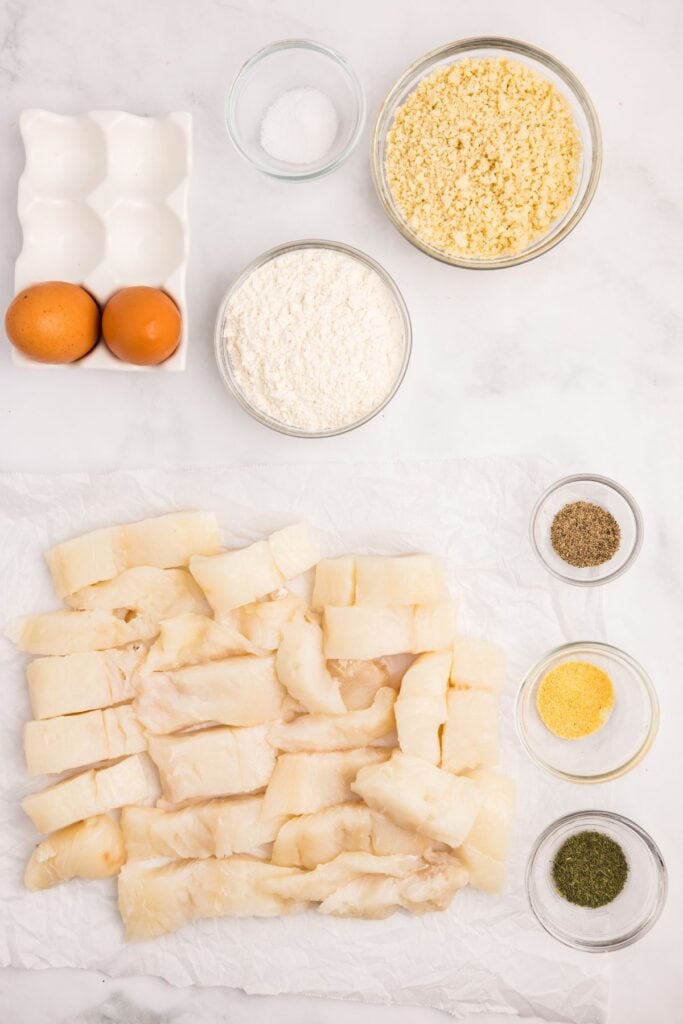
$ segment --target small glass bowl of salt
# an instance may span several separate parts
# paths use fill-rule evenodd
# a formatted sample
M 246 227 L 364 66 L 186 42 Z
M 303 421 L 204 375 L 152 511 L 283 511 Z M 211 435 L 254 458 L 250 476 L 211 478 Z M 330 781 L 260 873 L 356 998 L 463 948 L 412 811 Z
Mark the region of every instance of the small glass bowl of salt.
M 278 41 L 257 52 L 240 69 L 228 92 L 225 115 L 228 134 L 239 153 L 260 171 L 278 179 L 293 181 L 311 180 L 323 176 L 340 166 L 352 152 L 362 131 L 365 115 L 365 100 L 361 85 L 354 71 L 341 55 L 324 45 L 309 40 L 298 39 Z

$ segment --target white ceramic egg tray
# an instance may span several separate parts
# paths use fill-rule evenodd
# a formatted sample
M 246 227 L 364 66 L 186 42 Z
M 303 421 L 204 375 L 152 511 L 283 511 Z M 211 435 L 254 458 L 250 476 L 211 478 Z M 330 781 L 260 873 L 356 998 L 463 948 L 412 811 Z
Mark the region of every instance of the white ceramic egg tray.
M 138 116 L 119 111 L 94 111 L 78 116 L 64 116 L 35 108 L 21 112 L 20 128 L 27 160 L 18 187 L 18 214 L 23 233 L 23 246 L 15 266 L 15 292 L 32 284 L 56 279 L 83 285 L 102 306 L 113 293 L 123 287 L 143 284 L 164 289 L 179 306 L 182 316 L 182 337 L 177 351 L 158 367 L 139 367 L 116 359 L 101 339 L 92 352 L 72 366 L 109 370 L 178 371 L 185 369 L 187 345 L 186 271 L 189 245 L 187 208 L 191 162 L 191 115 L 179 112 L 157 117 Z M 45 367 L 13 350 L 15 364 L 28 367 Z

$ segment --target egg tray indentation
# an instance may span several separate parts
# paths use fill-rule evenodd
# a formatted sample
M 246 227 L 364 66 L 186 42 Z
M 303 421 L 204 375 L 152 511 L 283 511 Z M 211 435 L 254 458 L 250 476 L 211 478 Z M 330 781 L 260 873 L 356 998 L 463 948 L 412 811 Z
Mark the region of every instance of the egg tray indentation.
M 27 160 L 18 186 L 18 214 L 23 234 L 23 245 L 15 266 L 15 292 L 48 279 L 68 281 L 84 286 L 102 306 L 121 287 L 143 284 L 166 290 L 180 308 L 183 323 L 180 345 L 174 354 L 158 367 L 140 367 L 117 360 L 101 340 L 89 355 L 71 366 L 99 369 L 179 371 L 185 369 L 187 344 L 186 273 L 189 247 L 188 196 L 191 165 L 191 114 L 175 113 L 157 117 L 138 116 L 119 111 L 96 111 L 71 117 L 36 109 L 22 111 L 19 124 Z M 13 350 L 14 363 L 30 367 L 44 366 Z

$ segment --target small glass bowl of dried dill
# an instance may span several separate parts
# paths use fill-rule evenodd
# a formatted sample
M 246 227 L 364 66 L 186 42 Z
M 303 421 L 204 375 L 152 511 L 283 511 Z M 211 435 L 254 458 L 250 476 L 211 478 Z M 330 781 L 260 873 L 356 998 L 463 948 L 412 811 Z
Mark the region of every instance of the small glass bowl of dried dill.
M 545 568 L 555 577 L 577 586 L 593 586 L 605 583 L 622 575 L 633 563 L 642 545 L 643 525 L 641 513 L 633 497 L 615 481 L 603 476 L 580 474 L 566 477 L 556 482 L 541 495 L 532 512 L 530 530 L 532 548 Z
M 661 852 L 650 836 L 631 820 L 611 812 L 592 810 L 572 813 L 555 821 L 542 832 L 531 851 L 527 866 L 526 885 L 531 908 L 544 929 L 565 945 L 588 952 L 608 952 L 630 945 L 644 935 L 656 922 L 664 905 L 667 892 L 667 872 Z

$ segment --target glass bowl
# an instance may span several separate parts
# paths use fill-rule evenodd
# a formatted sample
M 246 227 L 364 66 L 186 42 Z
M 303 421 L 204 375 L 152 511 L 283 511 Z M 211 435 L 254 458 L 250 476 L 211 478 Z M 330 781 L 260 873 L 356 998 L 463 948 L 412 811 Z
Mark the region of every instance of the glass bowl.
M 569 234 L 584 215 L 596 191 L 602 162 L 602 142 L 597 114 L 585 89 L 570 70 L 545 51 L 517 40 L 495 37 L 472 37 L 439 48 L 418 59 L 404 72 L 392 87 L 381 106 L 375 124 L 372 145 L 372 170 L 375 187 L 385 211 L 396 228 L 418 249 L 441 262 L 468 269 L 495 269 L 513 266 L 529 261 L 549 250 Z M 421 239 L 405 221 L 395 202 L 387 181 L 385 160 L 387 137 L 397 111 L 423 78 L 438 68 L 464 58 L 505 57 L 513 57 L 534 69 L 553 84 L 568 99 L 581 140 L 582 151 L 577 188 L 570 204 L 564 215 L 551 225 L 546 234 L 536 239 L 520 252 L 493 257 L 472 257 L 444 252 Z
M 623 574 L 634 562 L 642 546 L 643 534 L 643 522 L 639 508 L 632 496 L 616 482 L 604 476 L 578 474 L 566 477 L 556 482 L 541 495 L 532 512 L 530 526 L 530 536 L 533 550 L 546 569 L 557 578 L 577 586 L 594 586 L 608 582 Z M 584 501 L 598 505 L 610 512 L 618 522 L 621 532 L 620 546 L 613 558 L 599 566 L 579 568 L 566 563 L 555 551 L 550 540 L 550 528 L 555 515 L 566 505 L 577 501 Z
M 361 85 L 354 71 L 342 56 L 332 49 L 307 39 L 287 39 L 270 44 L 253 55 L 242 67 L 232 82 L 227 96 L 225 116 L 228 134 L 239 153 L 260 171 L 275 178 L 288 181 L 303 181 L 315 179 L 331 172 L 342 164 L 354 149 L 362 130 L 365 117 L 365 100 Z M 338 119 L 337 134 L 329 150 L 314 163 L 292 164 L 272 157 L 260 144 L 260 129 L 264 116 L 273 102 L 288 91 L 308 87 L 316 88 L 328 96 L 335 108 Z
M 527 864 L 526 885 L 529 902 L 538 921 L 547 932 L 566 945 L 587 952 L 609 952 L 631 945 L 649 931 L 660 916 L 667 895 L 667 871 L 661 852 L 648 834 L 635 823 L 617 814 L 596 810 L 572 813 L 557 820 L 542 832 L 534 845 Z M 624 889 L 611 903 L 599 908 L 586 908 L 571 904 L 558 893 L 552 879 L 552 864 L 557 850 L 570 835 L 586 830 L 603 832 L 620 845 L 628 859 L 629 871 Z
M 342 243 L 317 239 L 306 239 L 285 244 L 267 251 L 250 263 L 228 290 L 221 301 L 216 321 L 214 339 L 215 356 L 223 382 L 244 409 L 260 423 L 278 432 L 294 437 L 315 438 L 337 436 L 358 428 L 378 415 L 390 402 L 398 390 L 406 374 L 412 349 L 412 327 L 406 304 L 396 284 L 380 264 L 361 251 Z M 250 275 L 269 261 L 283 254 L 303 249 L 317 249 L 330 250 L 347 255 L 359 261 L 378 275 L 390 292 L 403 328 L 403 347 L 401 363 L 398 374 L 390 390 L 379 404 L 359 420 L 343 426 L 320 431 L 311 431 L 292 426 L 272 418 L 253 405 L 243 391 L 237 379 L 229 352 L 229 347 L 223 332 L 226 308 L 231 299 Z
M 522 744 L 533 761 L 555 776 L 574 783 L 600 783 L 620 777 L 640 763 L 650 749 L 657 732 L 659 721 L 659 708 L 655 690 L 647 674 L 633 658 L 615 647 L 598 642 L 580 642 L 561 646 L 551 651 L 531 669 L 520 686 L 515 704 L 515 725 Z M 536 697 L 539 686 L 546 673 L 560 665 L 572 661 L 589 662 L 609 674 L 614 688 L 614 706 L 605 724 L 597 731 L 581 739 L 564 739 L 557 736 L 543 723 L 536 706 Z

